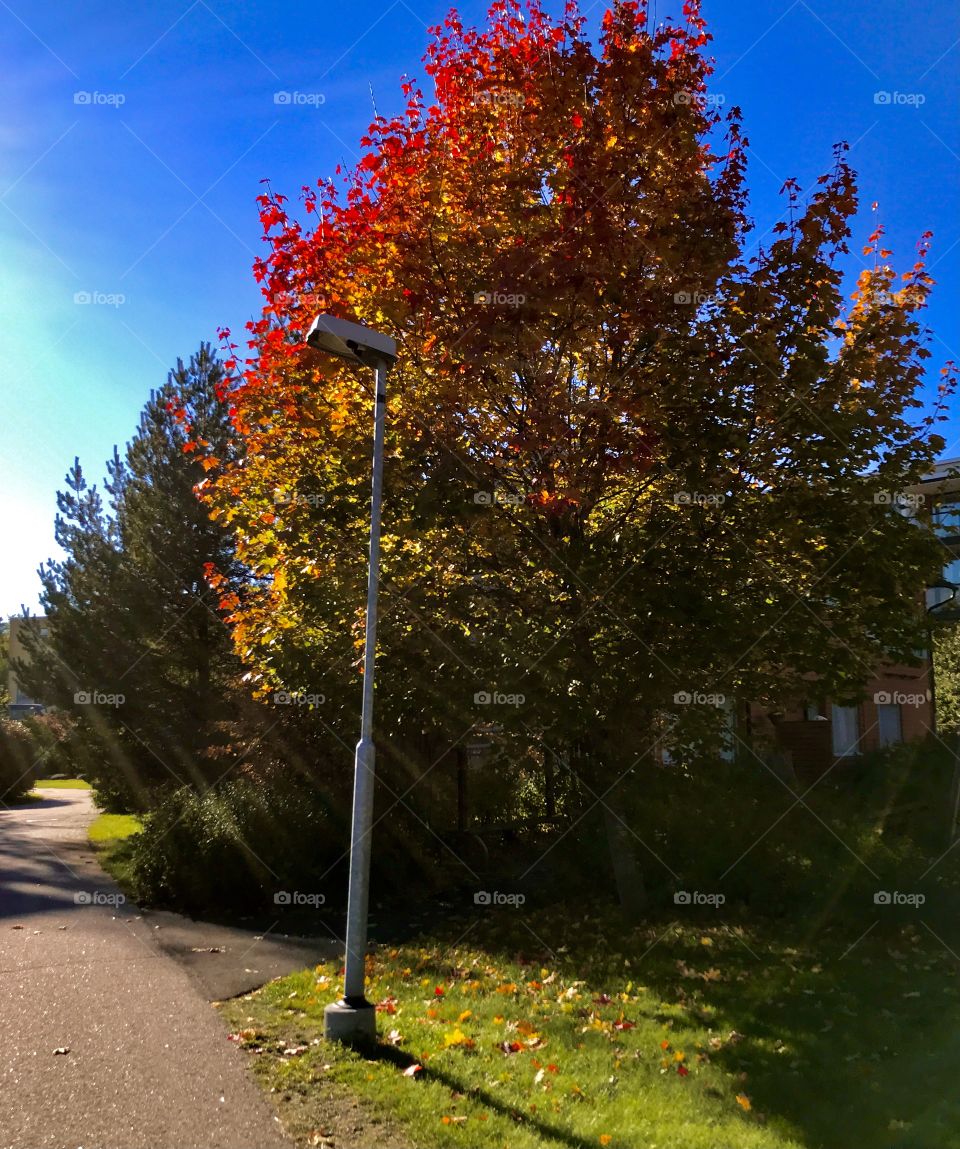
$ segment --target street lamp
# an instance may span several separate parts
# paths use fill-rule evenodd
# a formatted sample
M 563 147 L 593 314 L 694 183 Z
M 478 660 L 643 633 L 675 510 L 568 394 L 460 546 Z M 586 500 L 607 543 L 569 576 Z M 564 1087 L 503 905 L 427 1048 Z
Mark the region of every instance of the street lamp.
M 350 859 L 344 989 L 343 999 L 327 1006 L 324 1012 L 324 1033 L 327 1038 L 344 1042 L 374 1041 L 376 1034 L 375 1007 L 365 999 L 365 966 L 375 769 L 375 751 L 372 730 L 380 542 L 383 454 L 387 375 L 396 358 L 396 343 L 392 338 L 363 326 L 323 314 L 314 320 L 305 339 L 309 347 L 375 369 L 374 438 L 368 582 L 363 669 L 363 686 L 360 741 L 356 745 Z

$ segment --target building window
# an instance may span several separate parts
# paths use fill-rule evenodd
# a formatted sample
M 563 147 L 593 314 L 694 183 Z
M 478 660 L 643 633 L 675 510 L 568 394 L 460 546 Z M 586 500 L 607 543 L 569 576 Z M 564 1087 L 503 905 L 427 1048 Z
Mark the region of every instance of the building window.
M 940 502 L 934 507 L 932 515 L 934 527 L 937 534 L 941 539 L 955 539 L 960 538 L 960 501 L 953 500 Z
M 878 743 L 882 747 L 902 742 L 902 733 L 901 710 L 899 704 L 877 704 L 878 728 Z
M 856 756 L 859 751 L 859 722 L 858 709 L 854 707 L 846 707 L 833 705 L 832 710 L 832 736 L 833 756 L 838 757 Z

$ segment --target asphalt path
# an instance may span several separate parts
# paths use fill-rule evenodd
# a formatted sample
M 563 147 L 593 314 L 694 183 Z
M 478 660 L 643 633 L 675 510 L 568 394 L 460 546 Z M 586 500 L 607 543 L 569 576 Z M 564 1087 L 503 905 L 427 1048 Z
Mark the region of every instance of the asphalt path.
M 43 802 L 0 810 L 0 1149 L 277 1149 L 290 1146 L 268 1100 L 260 1093 L 212 1003 L 343 951 L 337 939 L 303 940 L 198 922 L 169 913 L 144 913 L 123 901 L 121 892 L 97 864 L 87 841 L 87 827 L 96 814 L 88 790 L 47 790 Z

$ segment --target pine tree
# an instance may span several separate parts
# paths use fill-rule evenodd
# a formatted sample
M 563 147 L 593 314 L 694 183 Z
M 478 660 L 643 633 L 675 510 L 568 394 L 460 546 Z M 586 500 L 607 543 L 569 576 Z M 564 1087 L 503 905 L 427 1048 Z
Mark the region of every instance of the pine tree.
M 122 456 L 116 449 L 106 468 L 105 497 L 87 481 L 77 459 L 57 500 L 56 538 L 66 557 L 42 566 L 43 604 L 50 623 L 50 640 L 32 651 L 32 665 L 24 670 L 38 698 L 74 712 L 88 739 L 101 750 L 100 787 L 123 804 L 142 808 L 158 786 L 185 784 L 203 786 L 219 770 L 206 757 L 218 721 L 225 717 L 228 683 L 235 670 L 229 638 L 203 576 L 208 563 L 228 571 L 236 566 L 229 534 L 210 520 L 193 490 L 205 471 L 188 444 L 196 435 L 230 453 L 226 403 L 218 395 L 224 369 L 209 345 L 203 343 L 187 364 L 179 359 L 163 387 L 152 393 L 141 414 L 138 429 Z

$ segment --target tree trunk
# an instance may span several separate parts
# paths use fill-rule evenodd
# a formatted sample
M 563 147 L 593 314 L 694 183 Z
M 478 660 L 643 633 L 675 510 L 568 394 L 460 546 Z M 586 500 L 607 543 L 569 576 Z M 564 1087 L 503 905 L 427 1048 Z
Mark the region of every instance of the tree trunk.
M 467 767 L 468 761 L 466 748 L 458 746 L 456 751 L 457 803 L 457 828 L 461 833 L 467 829 L 468 821 L 468 771 Z
M 956 840 L 958 828 L 958 815 L 960 815 L 960 734 L 956 734 L 952 740 L 953 746 L 954 771 L 951 789 L 950 812 L 950 822 L 948 838 L 948 849 L 953 847 Z
M 603 806 L 606 836 L 617 895 L 621 909 L 628 920 L 634 922 L 641 920 L 646 904 L 646 892 L 642 873 L 636 859 L 634 839 L 622 817 L 605 802 Z
M 545 814 L 548 821 L 552 821 L 556 815 L 555 786 L 555 771 L 553 751 L 549 746 L 544 753 L 544 778 Z

